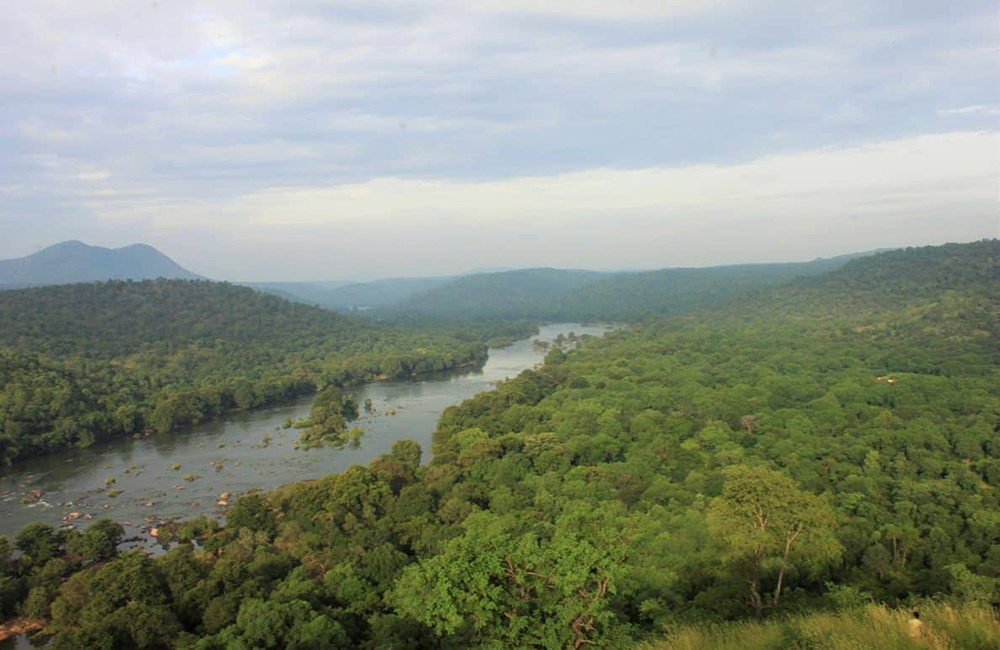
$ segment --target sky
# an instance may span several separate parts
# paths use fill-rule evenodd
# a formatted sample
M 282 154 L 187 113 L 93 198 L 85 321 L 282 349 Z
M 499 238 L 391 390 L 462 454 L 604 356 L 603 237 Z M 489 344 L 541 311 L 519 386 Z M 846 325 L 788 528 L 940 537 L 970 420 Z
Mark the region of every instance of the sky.
M 0 16 L 0 258 L 20 257 L 67 238 L 113 247 L 142 242 L 155 246 L 186 267 L 209 277 L 239 281 L 343 279 L 449 274 L 484 267 L 644 268 L 803 260 L 865 250 L 1000 237 L 1000 6 L 996 1 L 844 0 L 834 3 L 721 0 L 404 0 L 398 1 L 244 0 L 35 0 L 7 5 Z

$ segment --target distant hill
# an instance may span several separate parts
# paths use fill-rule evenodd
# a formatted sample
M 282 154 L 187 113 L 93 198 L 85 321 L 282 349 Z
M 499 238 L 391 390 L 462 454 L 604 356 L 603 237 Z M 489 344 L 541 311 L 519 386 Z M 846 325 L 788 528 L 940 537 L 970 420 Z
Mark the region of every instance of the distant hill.
M 417 277 L 413 278 L 390 278 L 360 283 L 353 283 L 331 289 L 314 295 L 316 304 L 335 310 L 364 310 L 378 308 L 396 304 L 407 300 L 412 296 L 445 284 L 452 280 L 452 277 Z
M 991 294 L 991 300 L 995 302 L 1000 292 L 1000 239 L 984 239 L 979 241 L 881 251 L 877 254 L 851 259 L 840 270 L 805 281 L 800 285 L 823 287 L 829 290 L 838 289 L 857 299 L 861 294 L 878 296 L 873 301 L 884 307 L 888 301 L 897 302 L 917 296 L 937 296 L 944 292 L 977 289 Z
M 339 287 L 351 284 L 351 282 L 331 280 L 326 281 L 276 282 L 244 282 L 239 284 L 257 289 L 292 301 L 315 305 L 320 304 L 327 293 Z
M 140 280 L 161 278 L 176 279 L 198 279 L 202 277 L 185 269 L 156 249 L 146 244 L 137 244 L 115 249 L 88 245 L 74 239 L 50 246 L 34 254 L 16 259 L 0 260 L 0 288 L 38 286 L 125 279 Z
M 585 319 L 634 320 L 651 315 L 675 314 L 722 304 L 741 294 L 790 282 L 799 278 L 822 275 L 840 268 L 852 260 L 870 253 L 860 253 L 797 263 L 749 264 L 698 268 L 672 268 L 642 272 L 619 273 L 600 282 L 585 286 L 563 297 L 553 308 L 553 315 L 562 319 Z
M 798 278 L 819 275 L 840 268 L 852 259 L 869 253 L 864 253 L 800 263 L 757 264 L 694 268 L 675 268 L 641 272 L 603 272 L 542 268 L 462 276 L 450 279 L 433 288 L 417 292 L 395 303 L 387 303 L 386 311 L 453 318 L 483 318 L 565 320 L 637 320 L 649 315 L 678 313 L 721 304 L 741 294 L 789 282 Z
M 337 349 L 339 337 L 348 331 L 352 337 L 360 332 L 366 335 L 373 329 L 370 323 L 314 307 L 294 303 L 250 288 L 225 283 L 157 279 L 137 282 L 116 281 L 27 288 L 0 292 L 0 345 L 27 352 L 38 352 L 59 357 L 76 356 L 107 359 L 126 356 L 153 346 L 173 352 L 191 344 L 215 346 L 225 343 L 240 347 L 245 356 L 251 348 L 261 345 L 290 352 L 318 345 Z
M 392 306 L 392 310 L 427 315 L 451 317 L 493 318 L 547 318 L 554 315 L 562 298 L 581 288 L 608 278 L 612 273 L 592 271 L 536 268 L 503 272 L 468 275 L 450 279 L 439 286 L 414 294 Z

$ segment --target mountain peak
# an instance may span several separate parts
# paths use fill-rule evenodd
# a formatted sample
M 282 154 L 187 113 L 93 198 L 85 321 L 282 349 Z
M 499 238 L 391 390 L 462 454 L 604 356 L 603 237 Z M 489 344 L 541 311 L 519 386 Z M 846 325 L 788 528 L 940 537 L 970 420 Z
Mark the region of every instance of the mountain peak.
M 49 250 L 83 249 L 86 248 L 97 248 L 86 244 L 80 240 L 72 239 L 73 240 L 68 240 L 51 245 L 42 249 L 42 251 Z
M 115 279 L 130 279 L 139 280 L 160 278 L 199 279 L 198 275 L 186 270 L 160 251 L 148 244 L 138 243 L 115 249 L 90 245 L 75 239 L 57 243 L 25 257 L 0 261 L 0 287 L 17 287 L 101 281 Z

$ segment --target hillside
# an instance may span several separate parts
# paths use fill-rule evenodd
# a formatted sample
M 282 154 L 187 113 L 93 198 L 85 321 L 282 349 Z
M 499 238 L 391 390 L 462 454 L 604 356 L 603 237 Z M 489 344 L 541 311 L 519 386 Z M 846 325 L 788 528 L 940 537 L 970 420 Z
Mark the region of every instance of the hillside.
M 305 281 L 303 282 L 245 282 L 241 284 L 291 301 L 314 305 L 318 304 L 325 293 L 333 289 L 350 284 L 349 282 L 335 281 Z
M 563 297 L 554 310 L 555 318 L 573 320 L 598 319 L 624 321 L 636 320 L 647 316 L 677 314 L 722 304 L 741 294 L 790 282 L 798 278 L 821 275 L 841 267 L 859 255 L 850 255 L 799 263 L 761 264 L 723 266 L 702 268 L 673 268 L 646 272 L 617 274 L 600 282 L 585 286 Z
M 992 239 L 965 244 L 951 244 L 887 251 L 873 257 L 852 260 L 840 270 L 802 283 L 804 287 L 814 287 L 843 294 L 850 293 L 869 297 L 869 301 L 884 305 L 887 299 L 895 303 L 903 303 L 917 297 L 935 298 L 948 291 L 972 291 L 995 297 L 1000 290 L 1000 256 L 998 252 L 998 240 Z
M 144 244 L 136 244 L 116 249 L 88 245 L 74 240 L 56 244 L 24 258 L 0 260 L 0 288 L 51 285 L 121 279 L 139 280 L 160 278 L 197 279 L 201 277 L 188 271 L 154 248 Z
M 489 330 L 463 335 L 459 332 L 386 326 L 287 301 L 244 287 L 205 281 L 159 280 L 138 282 L 120 281 L 0 291 L 0 460 L 8 463 L 20 457 L 68 446 L 86 446 L 98 440 L 148 429 L 166 431 L 216 417 L 232 409 L 256 408 L 332 384 L 345 385 L 380 377 L 404 377 L 483 361 Z
M 139 282 L 123 281 L 53 286 L 0 292 L 0 344 L 23 351 L 39 352 L 57 356 L 77 355 L 89 357 L 110 358 L 136 353 L 147 346 L 163 347 L 169 353 L 192 344 L 214 345 L 218 341 L 253 346 L 265 343 L 287 349 L 322 344 L 334 349 L 339 343 L 337 337 L 367 331 L 371 326 L 325 310 L 294 303 L 246 287 L 205 281 L 152 280 Z
M 542 268 L 459 276 L 440 286 L 419 292 L 390 306 L 391 311 L 454 318 L 501 319 L 546 318 L 555 314 L 561 298 L 577 289 L 609 277 L 610 273 Z
M 904 250 L 857 260 L 826 276 L 804 279 L 696 313 L 649 320 L 567 352 L 552 350 L 545 364 L 443 413 L 435 433 L 433 461 L 421 466 L 419 444 L 403 440 L 369 466 L 238 500 L 221 528 L 206 519 L 160 529 L 160 541 L 181 543 L 163 556 L 85 552 L 103 538 L 36 527 L 17 537 L 25 559 L 5 569 L 6 613 L 46 618 L 54 649 L 120 644 L 220 650 L 227 647 L 372 648 L 630 648 L 641 642 L 670 647 L 727 647 L 736 632 L 744 647 L 873 647 L 865 640 L 898 638 L 904 614 L 883 609 L 926 604 L 928 630 L 958 648 L 993 648 L 993 606 L 1000 602 L 1000 368 L 996 337 L 998 241 Z M 841 634 L 843 645 L 822 645 L 822 634 Z M 912 647 L 906 639 L 887 647 Z
M 405 301 L 417 294 L 441 286 L 453 279 L 449 277 L 423 277 L 421 278 L 390 278 L 361 283 L 354 283 L 330 289 L 315 295 L 316 304 L 335 310 L 365 310 L 389 306 Z
M 647 316 L 677 314 L 721 304 L 741 294 L 791 281 L 797 278 L 823 274 L 842 266 L 859 255 L 851 255 L 800 263 L 738 265 L 701 268 L 675 268 L 644 272 L 603 272 L 537 269 L 481 274 L 455 278 L 428 290 L 420 291 L 403 300 L 385 305 L 388 312 L 428 315 L 448 318 L 635 321 Z

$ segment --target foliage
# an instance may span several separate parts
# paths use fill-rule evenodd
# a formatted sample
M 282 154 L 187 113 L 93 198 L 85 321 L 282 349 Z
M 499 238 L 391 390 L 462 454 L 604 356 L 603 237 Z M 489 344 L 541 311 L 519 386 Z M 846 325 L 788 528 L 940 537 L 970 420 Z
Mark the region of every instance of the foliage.
M 722 547 L 721 558 L 724 565 L 732 565 L 742 573 L 750 589 L 748 600 L 759 620 L 765 606 L 778 607 L 780 600 L 784 577 L 792 561 L 804 565 L 839 557 L 843 550 L 834 537 L 835 514 L 823 498 L 800 490 L 794 481 L 778 472 L 761 467 L 738 465 L 723 470 L 726 478 L 721 496 L 713 500 L 706 514 L 710 532 Z M 769 565 L 777 568 L 773 597 L 766 602 L 761 593 L 762 578 Z
M 208 420 L 231 410 L 257 408 L 330 386 L 343 386 L 381 378 L 406 377 L 478 363 L 485 359 L 485 342 L 496 331 L 488 327 L 457 329 L 377 324 L 290 302 L 243 287 L 203 281 L 162 280 L 68 285 L 0 292 L 0 458 L 6 465 L 18 458 L 70 446 L 88 446 L 100 440 L 152 430 L 163 432 Z
M 427 625 L 439 634 L 460 634 L 470 646 L 483 647 L 555 648 L 588 645 L 611 646 L 622 640 L 613 635 L 615 616 L 608 603 L 625 576 L 624 558 L 628 548 L 622 512 L 587 512 L 587 504 L 579 504 L 580 512 L 564 516 L 540 536 L 537 527 L 519 525 L 512 516 L 500 517 L 487 512 L 470 514 L 463 523 L 464 534 L 450 541 L 439 555 L 406 569 L 396 588 L 399 612 Z
M 327 445 L 342 447 L 360 437 L 362 431 L 356 428 L 348 429 L 346 423 L 359 417 L 358 405 L 335 386 L 330 385 L 319 392 L 311 408 L 309 420 L 301 425 L 307 429 L 301 435 L 299 445 L 305 447 Z
M 43 564 L 54 557 L 58 552 L 60 541 L 56 532 L 52 527 L 41 523 L 31 523 L 19 532 L 15 540 L 15 546 L 31 564 Z
M 926 627 L 947 648 L 995 648 L 997 624 L 987 605 L 1000 603 L 1000 443 L 1000 242 L 892 252 L 854 261 L 834 273 L 754 295 L 702 314 L 650 320 L 569 351 L 551 350 L 544 364 L 442 413 L 434 437 L 433 460 L 421 466 L 418 444 L 402 441 L 368 466 L 242 498 L 230 509 L 224 529 L 193 522 L 173 537 L 180 545 L 157 559 L 128 554 L 89 566 L 65 552 L 76 541 L 38 528 L 25 529 L 15 542 L 26 556 L 6 559 L 4 604 L 32 595 L 33 611 L 50 610 L 53 647 L 308 648 L 324 637 L 331 647 L 388 648 L 623 647 L 667 634 L 668 647 L 835 648 L 914 647 L 901 606 L 919 603 Z M 747 606 L 748 575 L 766 607 Z M 322 401 L 328 415 L 345 406 L 332 391 Z
M 77 554 L 86 562 L 95 563 L 113 558 L 117 553 L 117 547 L 124 537 L 124 528 L 116 522 L 106 519 L 97 519 L 80 536 L 77 553 L 67 543 L 67 552 L 71 554 Z

